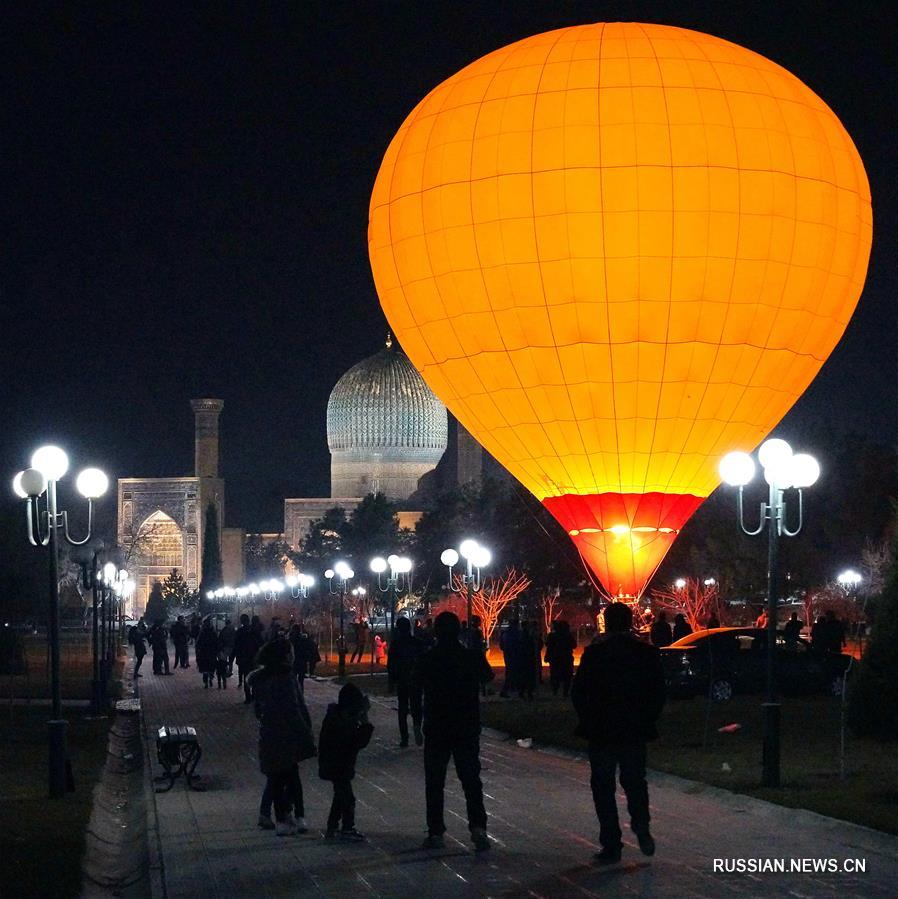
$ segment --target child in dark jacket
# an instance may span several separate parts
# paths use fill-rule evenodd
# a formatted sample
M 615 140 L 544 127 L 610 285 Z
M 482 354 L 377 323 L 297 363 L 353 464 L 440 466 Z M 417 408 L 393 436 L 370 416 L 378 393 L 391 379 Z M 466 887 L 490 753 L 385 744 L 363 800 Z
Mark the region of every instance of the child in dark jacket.
M 319 742 L 319 774 L 322 779 L 332 781 L 334 794 L 325 834 L 325 839 L 333 839 L 339 834 L 340 838 L 352 842 L 362 842 L 365 838 L 355 827 L 355 799 L 352 788 L 352 780 L 355 774 L 355 763 L 359 751 L 369 744 L 374 727 L 368 721 L 367 717 L 370 701 L 354 684 L 348 683 L 341 688 L 337 704 L 330 704 L 322 725 Z

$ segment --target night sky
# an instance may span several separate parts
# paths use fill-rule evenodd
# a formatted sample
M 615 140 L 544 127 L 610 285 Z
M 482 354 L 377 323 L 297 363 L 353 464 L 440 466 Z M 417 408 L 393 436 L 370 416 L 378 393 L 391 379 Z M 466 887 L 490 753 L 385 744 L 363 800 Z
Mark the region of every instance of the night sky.
M 621 20 L 660 22 L 706 31 L 756 50 L 793 71 L 831 106 L 850 132 L 868 169 L 874 204 L 874 245 L 866 289 L 846 335 L 819 377 L 779 430 L 798 444 L 810 426 L 858 430 L 893 443 L 898 426 L 896 272 L 896 30 L 882 3 L 695 3 L 423 2 L 301 2 L 290 4 L 196 4 L 92 4 L 60 11 L 53 5 L 19 4 L 4 11 L 2 134 L 3 226 L 0 457 L 9 476 L 24 465 L 38 442 L 57 441 L 69 449 L 74 465 L 99 464 L 114 477 L 192 474 L 193 459 L 191 396 L 222 397 L 222 469 L 228 483 L 228 523 L 255 529 L 281 529 L 284 496 L 323 495 L 329 484 L 324 415 L 328 393 L 344 369 L 379 348 L 386 328 L 371 278 L 365 243 L 370 189 L 388 142 L 416 102 L 436 84 L 477 57 L 527 35 L 571 24 Z

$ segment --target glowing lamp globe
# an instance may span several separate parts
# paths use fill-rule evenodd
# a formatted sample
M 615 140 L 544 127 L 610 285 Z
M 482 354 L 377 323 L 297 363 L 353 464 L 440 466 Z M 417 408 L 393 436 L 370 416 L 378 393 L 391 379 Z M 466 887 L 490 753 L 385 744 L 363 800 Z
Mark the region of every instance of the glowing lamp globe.
M 440 558 L 442 564 L 448 567 L 452 567 L 457 564 L 459 560 L 459 556 L 457 551 L 451 548 L 443 551 Z
M 387 561 L 381 557 L 376 557 L 371 560 L 370 565 L 371 570 L 376 574 L 380 574 L 386 571 L 387 565 Z
M 103 495 L 108 488 L 109 482 L 107 475 L 99 469 L 95 468 L 87 468 L 80 472 L 76 480 L 76 488 L 81 495 L 87 498 L 94 499 Z
M 816 459 L 808 454 L 800 453 L 793 456 L 790 463 L 791 470 L 790 477 L 793 486 L 797 488 L 804 488 L 812 486 L 818 480 L 820 473 L 820 466 Z
M 723 482 L 731 486 L 745 486 L 754 478 L 755 466 L 753 459 L 749 454 L 737 451 L 729 453 L 722 459 L 719 468 L 720 477 Z
M 48 445 L 40 448 L 33 453 L 31 460 L 31 467 L 40 471 L 48 481 L 58 481 L 64 476 L 68 469 L 68 455 L 60 448 L 52 445 Z
M 719 483 L 717 461 L 731 451 L 751 451 L 768 435 L 816 375 L 843 333 L 863 288 L 873 232 L 870 194 L 864 167 L 849 135 L 826 103 L 787 70 L 746 48 L 700 32 L 657 24 L 597 23 L 535 35 L 490 53 L 436 86 L 411 112 L 388 147 L 374 185 L 369 212 L 369 255 L 380 302 L 393 331 L 427 383 L 470 433 L 553 512 L 609 594 L 638 597 L 688 518 Z

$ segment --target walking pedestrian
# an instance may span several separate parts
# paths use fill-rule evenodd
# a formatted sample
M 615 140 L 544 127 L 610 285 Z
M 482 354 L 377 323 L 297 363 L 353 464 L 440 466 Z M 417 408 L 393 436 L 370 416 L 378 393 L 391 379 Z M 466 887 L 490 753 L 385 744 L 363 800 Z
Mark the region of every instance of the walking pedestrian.
M 793 612 L 783 628 L 784 643 L 787 650 L 797 650 L 802 627 L 801 623 L 796 612 Z
M 265 644 L 258 653 L 259 668 L 250 675 L 255 698 L 255 713 L 260 723 L 259 738 L 259 755 L 260 769 L 267 779 L 259 810 L 259 826 L 271 830 L 270 810 L 273 803 L 275 815 L 275 829 L 278 836 L 287 836 L 307 830 L 304 814 L 304 801 L 298 763 L 315 755 L 315 749 L 310 717 L 293 675 L 293 652 L 289 640 L 278 638 Z
M 247 680 L 249 674 L 253 669 L 256 655 L 261 647 L 262 642 L 257 631 L 251 627 L 250 620 L 248 614 L 242 614 L 240 618 L 240 625 L 235 634 L 233 651 L 238 673 L 238 687 L 242 686 L 244 690 L 244 703 L 249 704 L 253 701 L 250 686 Z
M 554 620 L 552 624 L 552 630 L 546 639 L 545 659 L 550 668 L 550 684 L 553 695 L 557 695 L 560 687 L 563 697 L 568 698 L 574 670 L 574 655 L 575 641 L 571 634 L 568 622 L 564 620 Z
M 367 643 L 369 627 L 366 619 L 362 619 L 354 623 L 355 639 L 355 644 L 354 649 L 350 657 L 350 665 L 356 661 L 362 662 L 364 653 Z
M 398 702 L 398 716 L 401 748 L 409 745 L 408 716 L 411 712 L 415 743 L 419 746 L 423 745 L 422 718 L 422 695 L 420 686 L 414 681 L 414 673 L 417 660 L 427 648 L 419 638 L 412 634 L 409 619 L 402 617 L 397 620 L 394 637 L 390 644 L 387 661 L 388 684 L 391 690 L 395 688 Z
M 436 645 L 420 656 L 415 667 L 414 680 L 423 689 L 423 718 L 425 783 L 428 835 L 423 845 L 426 850 L 444 847 L 444 789 L 448 763 L 452 758 L 465 795 L 469 829 L 476 851 L 484 851 L 490 847 L 487 831 L 487 820 L 480 777 L 479 740 L 480 729 L 479 698 L 481 684 L 492 679 L 493 673 L 484 654 L 459 644 L 460 622 L 456 615 L 447 611 L 437 616 L 435 626 Z
M 141 618 L 136 626 L 132 628 L 129 634 L 129 641 L 133 644 L 135 662 L 133 674 L 134 679 L 144 676 L 139 673 L 143 658 L 146 654 L 147 650 L 146 640 L 147 636 L 147 632 L 143 618 Z
M 174 647 L 175 653 L 174 668 L 190 668 L 188 647 L 189 631 L 184 621 L 183 615 L 178 615 L 175 622 L 170 629 L 170 634 Z
M 199 616 L 195 613 L 191 617 L 190 628 L 189 626 L 190 635 L 190 639 L 195 645 L 197 637 L 198 637 L 201 629 L 201 621 Z
M 618 768 L 620 782 L 625 792 L 633 831 L 644 855 L 654 855 L 655 843 L 651 835 L 646 766 L 646 742 L 657 737 L 656 722 L 665 700 L 664 674 L 658 649 L 640 640 L 632 631 L 632 611 L 625 603 L 611 603 L 605 610 L 605 633 L 585 649 L 572 686 L 571 697 L 579 719 L 578 734 L 588 739 L 592 794 L 600 827 L 599 839 L 602 849 L 595 857 L 600 864 L 611 864 L 620 860 L 622 849 L 621 833 L 615 796 L 615 775 Z
M 374 728 L 368 721 L 367 713 L 370 707 L 370 700 L 353 683 L 347 683 L 340 690 L 337 703 L 329 705 L 323 722 L 319 739 L 319 777 L 333 783 L 333 797 L 324 835 L 326 839 L 333 839 L 339 835 L 340 839 L 350 842 L 360 842 L 365 840 L 364 835 L 355 828 L 355 799 L 352 786 L 358 752 L 369 744 Z
M 195 658 L 197 667 L 203 679 L 204 688 L 211 687 L 216 673 L 218 650 L 218 638 L 212 624 L 211 618 L 206 617 L 203 621 L 195 641 Z
M 225 651 L 229 676 L 233 673 L 234 651 L 234 643 L 236 635 L 236 631 L 231 621 L 228 617 L 218 635 L 220 649 Z
M 218 689 L 227 689 L 227 681 L 230 675 L 230 651 L 227 647 L 222 645 L 219 633 L 218 650 L 217 648 L 215 674 L 216 676 Z

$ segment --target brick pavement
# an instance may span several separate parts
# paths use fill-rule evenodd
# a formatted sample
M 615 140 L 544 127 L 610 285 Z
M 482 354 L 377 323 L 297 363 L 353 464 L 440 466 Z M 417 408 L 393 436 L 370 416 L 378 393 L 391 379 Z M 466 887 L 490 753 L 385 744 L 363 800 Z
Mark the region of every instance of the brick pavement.
M 423 771 L 420 748 L 398 749 L 394 701 L 375 698 L 370 717 L 376 728 L 371 745 L 361 754 L 355 783 L 358 827 L 370 837 L 364 845 L 324 843 L 320 834 L 330 802 L 330 784 L 319 780 L 314 760 L 301 764 L 309 834 L 281 839 L 256 827 L 258 802 L 263 784 L 256 757 L 257 725 L 250 706 L 244 706 L 234 676 L 227 690 L 204 690 L 195 668 L 156 678 L 148 670 L 140 682 L 149 759 L 158 774 L 152 737 L 160 724 L 194 724 L 205 752 L 198 771 L 210 781 L 207 792 L 189 792 L 180 781 L 169 793 L 153 796 L 162 868 L 153 892 L 168 899 L 219 897 L 435 897 L 500 896 L 704 897 L 719 899 L 734 896 L 895 896 L 898 877 L 898 839 L 804 812 L 785 809 L 666 776 L 653 776 L 650 787 L 657 854 L 650 860 L 641 855 L 626 827 L 623 863 L 608 869 L 590 864 L 597 848 L 597 826 L 588 787 L 588 766 L 580 759 L 522 749 L 492 733 L 483 736 L 484 783 L 493 849 L 476 857 L 467 838 L 463 796 L 453 773 L 447 778 L 447 849 L 435 854 L 417 849 L 424 834 Z M 786 873 L 726 874 L 713 872 L 713 858 L 864 858 L 867 873 Z M 335 699 L 336 687 L 328 682 L 307 683 L 306 696 L 317 734 L 326 704 Z

